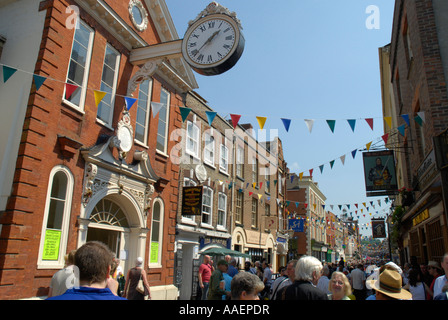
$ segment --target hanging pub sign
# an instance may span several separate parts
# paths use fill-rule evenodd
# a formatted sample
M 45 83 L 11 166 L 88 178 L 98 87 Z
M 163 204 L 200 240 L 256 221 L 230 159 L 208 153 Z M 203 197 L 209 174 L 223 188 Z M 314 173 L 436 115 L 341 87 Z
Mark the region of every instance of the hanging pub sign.
M 203 186 L 183 186 L 182 211 L 182 216 L 193 215 L 201 215 L 202 209 L 202 196 Z
M 372 234 L 373 238 L 386 238 L 385 222 L 381 219 L 376 220 L 374 219 L 371 220 L 372 228 Z
M 384 150 L 386 151 L 368 152 L 364 152 L 363 155 L 364 171 L 366 190 L 366 196 L 374 196 L 393 195 L 397 193 L 397 181 L 395 171 L 395 164 L 393 150 Z

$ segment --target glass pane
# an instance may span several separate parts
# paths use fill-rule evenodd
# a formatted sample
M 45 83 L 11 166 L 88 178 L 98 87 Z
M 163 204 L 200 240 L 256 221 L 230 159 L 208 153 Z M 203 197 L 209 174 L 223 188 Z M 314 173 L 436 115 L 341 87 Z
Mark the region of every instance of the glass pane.
M 102 81 L 107 84 L 110 88 L 113 88 L 114 82 L 115 70 L 114 70 L 109 67 L 105 65 L 103 69 Z
M 112 69 L 115 70 L 116 66 L 117 58 L 117 54 L 109 47 L 106 48 L 105 60 L 104 63 Z
M 137 123 L 136 125 L 135 132 L 135 139 L 139 141 L 144 142 L 144 134 L 145 132 L 144 127 Z
M 83 24 L 79 23 L 78 25 L 79 27 L 80 28 L 76 29 L 75 36 L 75 40 L 77 41 L 85 47 L 87 48 L 89 43 L 90 33 L 90 32 Z
M 47 228 L 61 230 L 62 228 L 62 222 L 64 213 L 65 201 L 63 201 L 52 199 L 51 201 L 50 199 L 50 204 L 47 223 Z
M 153 216 L 153 221 L 160 221 L 160 204 L 157 202 L 154 203 Z
M 51 193 L 51 197 L 63 200 L 65 200 L 66 196 L 67 181 L 67 177 L 65 173 L 60 171 L 54 175 L 53 180 Z
M 82 66 L 85 66 L 86 62 L 87 54 L 87 49 L 83 46 L 79 44 L 79 43 L 75 41 L 73 44 L 72 55 L 71 53 L 71 58 Z
M 160 227 L 159 226 L 159 222 L 157 222 L 153 221 L 152 226 L 151 241 L 156 242 L 160 241 L 159 240 L 159 231 Z

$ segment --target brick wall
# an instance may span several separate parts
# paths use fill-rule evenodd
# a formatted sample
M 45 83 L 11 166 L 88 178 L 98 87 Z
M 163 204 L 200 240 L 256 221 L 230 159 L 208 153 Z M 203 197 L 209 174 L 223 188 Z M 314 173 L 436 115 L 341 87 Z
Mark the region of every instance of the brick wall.
M 8 202 L 6 211 L 0 221 L 3 225 L 0 242 L 0 299 L 13 299 L 46 295 L 51 277 L 56 270 L 37 269 L 39 247 L 50 172 L 55 165 L 63 165 L 69 168 L 74 177 L 74 185 L 67 248 L 67 252 L 77 247 L 78 217 L 81 207 L 84 170 L 85 162 L 78 148 L 70 158 L 62 155 L 57 137 L 59 133 L 79 142 L 85 147 L 94 146 L 101 135 L 112 136 L 114 132 L 96 121 L 97 109 L 95 105 L 93 91 L 87 90 L 84 114 L 62 103 L 62 99 L 72 45 L 74 30 L 66 28 L 65 23 L 68 16 L 65 10 L 68 5 L 77 5 L 74 1 L 52 0 L 54 1 L 42 1 L 40 9 L 46 11 L 45 26 L 39 54 L 34 73 L 53 79 L 45 82 L 37 93 L 33 88 L 30 96 L 18 156 L 12 194 Z M 138 150 L 147 150 L 156 174 L 163 178 L 164 184 L 158 186 L 153 198 L 160 196 L 165 204 L 163 268 L 149 270 L 150 286 L 172 284 L 174 271 L 173 267 L 174 253 L 175 225 L 178 191 L 179 167 L 171 162 L 168 158 L 160 156 L 155 151 L 158 117 L 150 118 L 148 148 L 135 146 L 126 159 L 131 162 L 133 153 Z M 126 96 L 128 79 L 139 69 L 128 62 L 129 51 L 91 17 L 81 9 L 80 16 L 95 32 L 91 63 L 89 73 L 88 87 L 99 90 L 102 73 L 105 45 L 109 42 L 121 55 L 119 75 L 116 95 Z M 152 101 L 159 101 L 161 88 L 166 87 L 171 93 L 170 131 L 182 125 L 180 113 L 177 107 L 182 104 L 182 98 L 166 83 L 155 76 Z M 108 1 L 112 8 L 132 27 L 127 7 L 128 2 L 121 1 Z M 120 120 L 124 99 L 118 96 L 115 103 L 112 127 Z M 157 42 L 158 38 L 151 22 L 147 30 L 139 35 L 149 43 Z M 130 110 L 132 127 L 135 127 L 136 107 Z M 175 142 L 169 141 L 168 151 L 174 146 Z M 147 226 L 151 226 L 149 214 Z M 119 156 L 115 148 L 114 156 Z M 150 240 L 148 236 L 147 249 Z

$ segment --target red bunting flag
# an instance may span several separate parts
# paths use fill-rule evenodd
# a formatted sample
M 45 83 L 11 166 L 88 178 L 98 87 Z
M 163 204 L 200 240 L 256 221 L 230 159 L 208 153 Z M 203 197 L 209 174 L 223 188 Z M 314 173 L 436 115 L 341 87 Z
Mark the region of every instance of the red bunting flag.
M 66 89 L 66 94 L 65 92 L 66 99 L 69 99 L 74 92 L 78 87 L 77 85 L 73 85 L 73 84 L 66 83 L 65 85 Z
M 234 114 L 230 114 L 232 121 L 233 126 L 235 129 L 241 117 L 241 115 Z

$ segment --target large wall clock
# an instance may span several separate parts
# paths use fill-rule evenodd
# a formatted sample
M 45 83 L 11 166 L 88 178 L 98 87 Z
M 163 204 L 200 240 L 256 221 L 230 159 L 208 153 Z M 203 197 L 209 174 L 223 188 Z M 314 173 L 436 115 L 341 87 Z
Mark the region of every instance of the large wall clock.
M 187 63 L 198 73 L 204 75 L 215 75 L 223 73 L 227 71 L 235 65 L 243 53 L 245 41 L 244 37 L 241 31 L 241 25 L 235 14 L 230 12 L 225 8 L 213 1 L 195 20 L 191 22 L 182 41 L 182 54 Z

